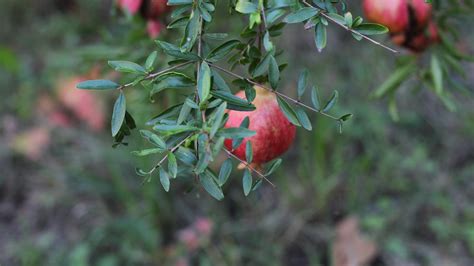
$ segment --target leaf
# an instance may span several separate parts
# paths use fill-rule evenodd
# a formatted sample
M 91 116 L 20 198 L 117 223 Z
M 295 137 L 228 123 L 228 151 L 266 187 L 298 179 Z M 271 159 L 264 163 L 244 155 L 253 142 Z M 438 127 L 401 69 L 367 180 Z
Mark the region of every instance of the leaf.
M 301 126 L 299 122 L 295 112 L 291 106 L 285 101 L 278 96 L 277 99 L 279 106 L 282 111 L 289 121 L 296 126 Z
M 181 146 L 175 151 L 175 155 L 177 159 L 178 159 L 185 164 L 189 166 L 190 166 L 194 165 L 197 160 L 197 159 L 194 153 L 189 149 Z
M 153 51 L 147 58 L 145 64 L 145 68 L 148 70 L 152 70 L 158 54 L 157 51 Z
M 158 40 L 156 42 L 161 49 L 167 54 L 174 57 L 186 60 L 195 61 L 201 60 L 200 59 L 200 57 L 196 54 L 188 52 L 183 52 L 176 46 L 170 43 Z
M 353 114 L 346 114 L 342 116 L 338 119 L 345 122 L 346 121 L 350 120 L 352 118 Z
M 304 7 L 287 15 L 283 20 L 283 22 L 288 23 L 297 23 L 302 22 L 313 17 L 320 12 L 316 9 L 311 7 Z
M 170 181 L 168 173 L 162 168 L 164 167 L 160 167 L 159 173 L 160 179 L 160 183 L 161 183 L 163 187 L 166 192 L 169 192 L 170 186 Z
M 112 81 L 108 80 L 87 80 L 89 81 L 84 81 L 77 84 L 76 88 L 80 89 L 89 90 L 105 90 L 116 89 L 120 87 L 120 85 Z
M 198 92 L 200 103 L 200 105 L 208 100 L 210 92 L 211 84 L 211 72 L 209 67 L 207 63 L 203 61 L 201 65 L 198 80 Z
M 243 189 L 245 197 L 246 196 L 248 196 L 251 190 L 252 186 L 252 177 L 251 173 L 249 169 L 245 169 L 242 181 Z
M 216 109 L 215 119 L 211 128 L 210 134 L 210 138 L 212 139 L 220 128 L 227 108 L 227 104 L 228 103 L 224 102 Z
M 336 89 L 333 93 L 333 94 L 329 101 L 328 101 L 323 109 L 323 112 L 327 112 L 337 103 L 338 97 L 338 92 Z
M 319 111 L 320 109 L 320 104 L 318 92 L 316 87 L 313 86 L 312 89 L 311 93 L 311 97 L 312 103 L 315 109 Z
M 184 125 L 174 125 L 158 124 L 153 127 L 153 129 L 159 132 L 163 135 L 166 136 L 173 135 L 185 132 L 194 131 L 196 131 L 200 129 L 195 127 Z
M 247 141 L 246 143 L 246 147 L 245 154 L 247 163 L 251 163 L 253 159 L 253 153 L 251 141 Z
M 432 79 L 436 94 L 440 95 L 442 94 L 443 86 L 443 72 L 438 58 L 436 55 L 432 55 L 431 60 L 431 69 L 430 67 Z
M 269 166 L 268 166 L 266 171 L 265 176 L 269 176 L 270 175 L 281 165 L 282 160 L 281 157 L 270 162 Z
M 135 73 L 144 74 L 146 73 L 146 69 L 139 65 L 133 62 L 125 61 L 109 61 L 108 64 L 117 71 L 119 72 L 130 73 Z
M 155 84 L 150 92 L 150 95 L 153 95 L 162 91 L 166 89 L 184 89 L 195 86 L 195 82 L 189 77 L 181 73 L 175 72 L 170 72 L 160 76 L 155 80 Z
M 326 25 L 325 27 L 322 23 L 318 23 L 315 28 L 315 43 L 318 50 L 320 52 L 326 47 L 327 41 L 327 34 Z
M 115 137 L 118 133 L 124 121 L 126 109 L 126 101 L 125 96 L 123 92 L 120 92 L 119 96 L 116 101 L 114 105 L 112 117 L 111 122 L 111 128 L 112 136 Z
M 298 107 L 297 107 L 295 111 L 299 122 L 300 122 L 303 127 L 304 128 L 309 131 L 313 130 L 312 129 L 312 126 L 311 121 L 310 121 L 308 116 L 304 110 L 302 108 Z
M 225 91 L 230 92 L 230 89 L 226 82 L 222 77 L 215 69 L 211 69 L 211 71 L 213 79 L 213 83 L 217 88 L 217 89 Z
M 219 185 L 222 186 L 227 182 L 227 181 L 231 173 L 233 165 L 232 162 L 233 161 L 229 158 L 225 160 L 220 169 L 219 176 L 218 175 Z
M 150 148 L 152 149 L 147 149 L 136 151 L 132 151 L 131 153 L 136 156 L 140 156 L 140 157 L 149 155 L 163 152 L 163 149 L 159 148 Z
M 190 98 L 187 98 L 180 111 L 176 124 L 178 125 L 182 124 L 186 120 L 190 113 L 192 108 L 188 103 L 188 101 L 186 101 Z
M 181 42 L 181 52 L 190 52 L 194 46 L 195 43 L 199 32 L 201 27 L 201 23 L 202 23 L 199 19 L 200 15 L 198 10 L 194 9 L 186 26 L 185 31 L 183 38 Z
M 270 39 L 270 35 L 268 31 L 267 31 L 264 36 L 263 41 L 264 47 L 267 52 L 269 52 L 273 50 L 274 48 L 274 46 Z
M 351 13 L 350 12 L 346 12 L 348 13 L 345 13 L 344 17 L 345 23 L 349 28 L 351 28 L 353 24 L 353 18 Z
M 240 40 L 230 40 L 213 49 L 207 56 L 207 60 L 213 62 L 217 61 L 227 56 L 234 48 L 240 44 Z
M 206 171 L 199 175 L 200 179 L 200 182 L 204 189 L 213 197 L 217 200 L 219 201 L 223 199 L 224 197 L 222 190 L 218 184 L 216 182 L 212 173 L 208 170 L 206 170 Z
M 243 99 L 232 94 L 232 93 L 225 91 L 211 91 L 211 94 L 215 97 L 224 101 L 228 103 L 228 104 L 227 108 L 230 109 L 244 111 L 252 111 L 256 109 L 254 105 Z
M 373 23 L 363 23 L 361 24 L 355 28 L 356 31 L 364 35 L 376 35 L 388 33 L 388 28 L 382 25 Z
M 383 97 L 383 96 L 396 90 L 406 78 L 412 74 L 416 69 L 416 64 L 412 61 L 411 61 L 407 64 L 402 66 L 395 70 L 395 71 L 392 75 L 388 77 L 386 81 L 371 94 L 373 97 L 378 98 Z
M 255 77 L 261 76 L 262 75 L 266 73 L 264 72 L 267 72 L 270 62 L 271 53 L 267 53 L 260 63 L 256 66 L 252 76 Z
M 241 13 L 245 14 L 249 14 L 257 12 L 258 8 L 259 7 L 255 4 L 246 0 L 239 0 L 236 5 L 235 8 L 235 10 Z
M 167 149 L 166 148 L 166 143 L 162 138 L 155 134 L 147 130 L 140 130 L 140 134 L 151 143 L 163 150 Z
M 194 2 L 191 0 L 168 0 L 167 3 L 168 7 L 169 6 L 186 5 L 191 4 Z
M 274 90 L 277 89 L 279 80 L 280 78 L 280 73 L 279 68 L 277 62 L 273 56 L 270 57 L 269 74 L 269 81 L 271 86 Z
M 308 74 L 308 70 L 306 69 L 302 71 L 299 77 L 297 87 L 298 97 L 300 100 L 305 91 L 307 86 Z
M 218 131 L 219 132 L 215 135 L 219 137 L 232 138 L 244 138 L 253 136 L 257 133 L 254 131 L 250 130 L 246 128 L 239 127 L 237 128 L 224 128 Z
M 170 151 L 168 154 L 168 170 L 172 178 L 176 178 L 177 177 L 178 167 L 176 158 L 173 152 Z

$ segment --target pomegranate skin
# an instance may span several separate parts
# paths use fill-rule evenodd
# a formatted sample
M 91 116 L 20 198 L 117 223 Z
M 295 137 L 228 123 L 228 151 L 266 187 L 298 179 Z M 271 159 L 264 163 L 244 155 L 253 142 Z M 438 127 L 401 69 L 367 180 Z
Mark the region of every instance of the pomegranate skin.
M 294 125 L 290 123 L 280 109 L 277 102 L 276 96 L 272 93 L 262 88 L 256 86 L 256 97 L 253 103 L 257 109 L 253 111 L 239 111 L 231 110 L 228 112 L 229 118 L 225 126 L 226 128 L 233 127 L 239 127 L 242 121 L 248 116 L 249 118 L 249 129 L 256 131 L 256 135 L 244 139 L 241 145 L 231 152 L 245 162 L 245 153 L 247 141 L 251 141 L 253 153 L 253 159 L 252 164 L 258 166 L 268 162 L 276 158 L 288 150 L 294 141 L 296 133 L 296 129 Z M 228 150 L 232 150 L 232 139 L 226 139 L 224 145 Z M 245 92 L 241 91 L 235 95 L 241 98 L 245 98 Z
M 164 15 L 168 12 L 170 11 L 170 6 L 167 5 L 167 0 L 149 0 L 146 7 L 146 17 L 151 18 L 157 18 Z
M 425 28 L 427 26 L 431 19 L 432 15 L 432 5 L 425 2 L 425 0 L 409 0 L 409 5 L 412 11 L 414 16 L 414 20 L 416 21 L 416 28 L 417 30 L 421 30 Z
M 399 33 L 405 31 L 409 25 L 409 12 L 407 4 L 407 0 L 364 0 L 363 5 L 364 12 L 368 20 L 381 24 L 386 26 L 392 34 Z
M 131 15 L 135 15 L 139 10 L 142 4 L 142 0 L 118 0 L 118 4 L 121 9 L 126 11 L 130 13 Z

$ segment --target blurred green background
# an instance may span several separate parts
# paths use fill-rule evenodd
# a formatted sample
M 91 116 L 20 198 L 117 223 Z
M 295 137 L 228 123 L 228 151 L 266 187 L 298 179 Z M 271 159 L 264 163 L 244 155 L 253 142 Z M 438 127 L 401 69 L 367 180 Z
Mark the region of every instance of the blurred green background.
M 369 100 L 368 94 L 393 71 L 395 55 L 367 42 L 357 42 L 346 32 L 333 26 L 329 34 L 329 47 L 321 54 L 315 51 L 312 34 L 295 25 L 288 26 L 277 44 L 287 52 L 285 58 L 289 64 L 284 81 L 287 93 L 294 96 L 297 74 L 305 67 L 310 70 L 311 79 L 327 98 L 337 88 L 341 98 L 337 113 L 353 112 L 354 116 L 341 135 L 332 121 L 313 114 L 313 131 L 298 130 L 296 145 L 284 156 L 283 167 L 271 178 L 278 188 L 265 185 L 248 198 L 243 195 L 238 175 L 225 188 L 226 199 L 218 203 L 204 192 L 187 184 L 174 184 L 170 192 L 165 194 L 157 178 L 145 183 L 134 171 L 135 166 L 150 166 L 154 160 L 134 157 L 129 152 L 146 145 L 133 131 L 129 146 L 113 149 L 108 124 L 114 95 L 110 93 L 94 93 L 92 97 L 73 94 L 75 82 L 85 77 L 102 76 L 117 79 L 106 67 L 107 59 L 141 60 L 156 48 L 144 30 L 144 22 L 137 18 L 128 18 L 113 8 L 113 1 L 33 0 L 1 0 L 0 8 L 0 265 L 363 265 L 474 265 L 474 105 L 472 99 L 474 76 L 466 77 L 470 91 L 457 94 L 458 113 L 451 113 L 427 90 L 419 89 L 417 80 L 411 81 L 397 93 L 401 121 L 391 121 L 386 102 Z M 127 91 L 129 109 L 137 118 L 139 126 L 173 102 L 179 95 L 168 94 L 150 104 L 147 93 L 138 88 Z M 238 33 L 244 23 L 239 17 L 219 24 L 215 28 Z M 466 44 L 472 44 L 472 18 L 462 25 Z M 348 249 L 354 253 L 346 259 L 356 264 L 337 264 L 345 256 L 337 252 Z M 178 36 L 163 31 L 159 37 L 174 41 Z M 220 21 L 226 21 L 225 3 L 220 3 Z M 354 13 L 360 14 L 359 0 L 349 4 Z M 466 64 L 467 73 L 474 73 L 474 65 Z

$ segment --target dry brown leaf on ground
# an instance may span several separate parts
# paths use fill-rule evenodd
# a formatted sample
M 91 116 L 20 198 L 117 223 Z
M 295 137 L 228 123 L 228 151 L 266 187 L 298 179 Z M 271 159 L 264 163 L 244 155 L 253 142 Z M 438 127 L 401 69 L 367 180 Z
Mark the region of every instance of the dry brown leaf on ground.
M 359 220 L 355 217 L 348 217 L 341 221 L 336 227 L 336 237 L 333 244 L 332 251 L 332 260 L 334 266 L 361 266 L 366 265 L 375 257 L 377 250 L 375 243 L 361 234 L 359 226 Z

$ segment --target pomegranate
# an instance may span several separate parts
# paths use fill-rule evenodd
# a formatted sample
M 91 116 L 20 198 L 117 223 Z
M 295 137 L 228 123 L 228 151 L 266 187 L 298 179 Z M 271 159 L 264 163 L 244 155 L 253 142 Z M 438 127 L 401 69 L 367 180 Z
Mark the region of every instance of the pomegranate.
M 142 4 L 142 0 L 118 0 L 117 5 L 123 10 L 128 12 L 132 15 L 134 15 L 139 11 Z
M 164 27 L 164 26 L 160 21 L 156 20 L 148 20 L 147 25 L 147 32 L 150 38 L 155 39 L 157 38 Z
M 244 139 L 241 145 L 232 151 L 232 139 L 226 139 L 224 143 L 227 149 L 231 150 L 234 155 L 245 161 L 246 142 L 250 140 L 253 151 L 253 160 L 252 164 L 257 167 L 276 158 L 288 150 L 295 138 L 296 129 L 294 125 L 290 123 L 286 117 L 279 108 L 275 94 L 255 85 L 256 97 L 253 102 L 256 107 L 255 111 L 239 111 L 231 110 L 228 112 L 229 118 L 225 126 L 226 128 L 233 127 L 239 127 L 242 121 L 248 116 L 249 118 L 249 129 L 257 132 L 256 135 Z M 245 92 L 241 91 L 235 95 L 241 98 L 245 98 Z
M 425 2 L 425 0 L 409 0 L 408 2 L 408 6 L 411 13 L 410 14 L 413 18 L 416 24 L 415 28 L 418 30 L 422 30 L 427 26 L 431 19 L 432 15 L 432 5 Z
M 389 28 L 390 33 L 399 33 L 405 31 L 409 24 L 409 14 L 406 0 L 393 0 L 389 1 L 383 0 L 364 0 L 363 5 L 364 12 L 367 18 L 371 21 L 382 24 Z
M 144 9 L 142 9 L 144 14 L 144 17 L 151 19 L 155 19 L 160 17 L 164 15 L 170 10 L 170 6 L 167 5 L 167 0 L 149 0 L 144 2 Z

